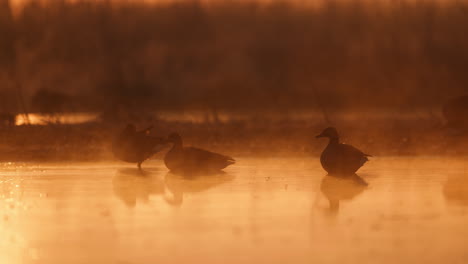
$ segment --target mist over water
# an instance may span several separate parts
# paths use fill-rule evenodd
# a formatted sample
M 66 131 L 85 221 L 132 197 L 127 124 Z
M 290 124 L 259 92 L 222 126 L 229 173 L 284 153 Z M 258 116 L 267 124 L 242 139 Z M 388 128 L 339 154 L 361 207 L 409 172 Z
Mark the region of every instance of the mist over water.
M 457 1 L 162 1 L 0 1 L 0 263 L 268 263 L 467 263 L 466 234 L 468 195 L 468 100 L 467 49 L 468 3 Z M 359 169 L 356 173 L 332 173 L 343 168 Z M 203 169 L 224 167 L 223 171 L 212 172 Z

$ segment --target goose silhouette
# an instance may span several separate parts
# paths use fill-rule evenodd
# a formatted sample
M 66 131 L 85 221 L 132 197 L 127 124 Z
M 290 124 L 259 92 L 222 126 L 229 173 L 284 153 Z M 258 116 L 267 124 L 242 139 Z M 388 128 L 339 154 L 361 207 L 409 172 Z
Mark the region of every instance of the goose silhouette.
M 371 155 L 366 154 L 354 147 L 350 145 L 344 144 L 339 142 L 339 136 L 337 130 L 333 127 L 328 127 L 320 134 L 315 137 L 318 138 L 325 137 L 329 138 L 329 143 L 322 153 L 320 159 L 322 167 L 331 175 L 340 176 L 347 176 L 352 175 L 361 167 L 366 163 Z
M 138 168 L 141 169 L 141 164 L 147 159 L 162 149 L 166 143 L 165 139 L 148 135 L 152 127 L 148 127 L 147 129 L 140 131 L 136 131 L 136 127 L 132 124 L 129 124 L 117 137 L 114 141 L 112 145 L 112 152 L 114 153 L 115 157 L 123 161 L 131 163 L 137 163 Z
M 184 147 L 182 139 L 180 135 L 176 133 L 171 133 L 166 141 L 173 144 L 172 148 L 167 153 L 164 159 L 165 164 L 168 169 L 173 172 L 178 173 L 188 174 L 212 172 L 220 171 L 230 165 L 234 164 L 235 160 L 231 157 L 205 150 L 193 147 Z

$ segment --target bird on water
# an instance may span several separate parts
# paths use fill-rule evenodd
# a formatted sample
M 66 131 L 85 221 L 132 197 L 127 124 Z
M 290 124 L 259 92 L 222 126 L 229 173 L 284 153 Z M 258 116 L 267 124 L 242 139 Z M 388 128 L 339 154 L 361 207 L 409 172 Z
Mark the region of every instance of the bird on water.
M 315 137 L 320 138 L 324 137 L 329 138 L 329 143 L 322 153 L 320 159 L 322 167 L 331 175 L 341 176 L 345 176 L 352 175 L 361 167 L 366 163 L 371 155 L 367 154 L 352 146 L 340 142 L 338 133 L 335 127 L 328 127 L 320 134 Z
M 131 163 L 137 163 L 138 168 L 141 169 L 141 165 L 143 162 L 162 149 L 166 143 L 166 140 L 163 138 L 151 136 L 149 134 L 152 126 L 138 132 L 133 124 L 129 124 L 117 137 L 114 141 L 112 145 L 112 152 L 114 153 L 115 157 L 123 161 Z
M 235 163 L 235 160 L 231 157 L 193 147 L 184 147 L 182 139 L 180 135 L 176 133 L 171 133 L 168 137 L 167 141 L 173 144 L 172 148 L 167 153 L 164 160 L 166 167 L 173 172 L 188 174 L 204 172 L 214 172 L 219 171 Z

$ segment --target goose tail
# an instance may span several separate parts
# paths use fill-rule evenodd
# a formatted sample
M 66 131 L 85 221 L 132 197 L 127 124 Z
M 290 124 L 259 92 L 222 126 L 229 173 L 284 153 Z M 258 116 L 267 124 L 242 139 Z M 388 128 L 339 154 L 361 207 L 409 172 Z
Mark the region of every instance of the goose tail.
M 227 157 L 227 160 L 226 161 L 228 165 L 231 165 L 236 163 L 236 160 L 231 157 Z

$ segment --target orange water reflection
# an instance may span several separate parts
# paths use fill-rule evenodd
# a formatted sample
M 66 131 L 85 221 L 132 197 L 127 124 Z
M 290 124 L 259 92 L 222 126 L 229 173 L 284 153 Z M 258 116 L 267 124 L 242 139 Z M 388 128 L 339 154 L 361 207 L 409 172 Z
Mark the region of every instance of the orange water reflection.
M 0 263 L 188 263 L 348 263 L 465 263 L 468 259 L 465 242 L 468 207 L 463 192 L 468 189 L 467 158 L 425 158 L 374 158 L 359 174 L 369 185 L 365 187 L 327 177 L 315 158 L 238 158 L 238 164 L 227 169 L 226 174 L 189 179 L 168 173 L 160 160 L 148 161 L 144 174 L 139 174 L 133 167 L 117 163 L 48 164 L 1 164 L 0 172 Z M 339 206 L 331 205 L 330 201 L 339 201 Z

